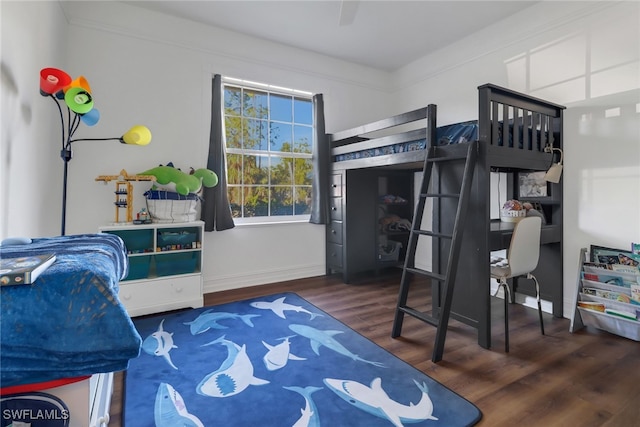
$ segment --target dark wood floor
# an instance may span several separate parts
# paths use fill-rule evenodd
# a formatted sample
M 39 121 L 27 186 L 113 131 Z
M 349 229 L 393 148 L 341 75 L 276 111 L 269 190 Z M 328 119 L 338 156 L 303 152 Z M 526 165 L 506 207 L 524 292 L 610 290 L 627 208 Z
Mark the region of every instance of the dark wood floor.
M 536 311 L 519 305 L 510 305 L 510 353 L 504 353 L 503 309 L 502 300 L 493 301 L 493 348 L 488 350 L 478 346 L 476 330 L 455 321 L 450 322 L 443 360 L 437 364 L 431 363 L 431 352 L 435 336 L 435 328 L 411 317 L 406 317 L 401 337 L 395 340 L 390 336 L 399 280 L 397 273 L 369 279 L 354 285 L 344 285 L 338 276 L 318 277 L 209 294 L 205 295 L 205 305 L 213 305 L 280 292 L 294 292 L 475 404 L 484 414 L 479 426 L 613 426 L 628 427 L 640 425 L 640 343 L 589 328 L 574 334 L 569 333 L 569 320 L 544 315 L 546 336 L 541 336 Z M 123 374 L 118 372 L 115 381 L 109 427 L 121 427 Z M 414 280 L 409 302 L 414 308 L 427 309 L 430 305 L 429 287 Z

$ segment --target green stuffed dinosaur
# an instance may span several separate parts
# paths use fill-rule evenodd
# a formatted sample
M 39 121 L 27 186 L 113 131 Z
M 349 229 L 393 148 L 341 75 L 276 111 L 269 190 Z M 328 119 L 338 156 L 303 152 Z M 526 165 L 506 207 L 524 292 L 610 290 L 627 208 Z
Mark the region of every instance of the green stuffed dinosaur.
M 200 191 L 202 187 L 213 187 L 217 185 L 218 181 L 218 176 L 211 170 L 204 168 L 197 169 L 191 174 L 185 173 L 170 164 L 166 166 L 159 166 L 140 173 L 139 175 L 150 175 L 156 177 L 156 181 L 153 187 L 161 190 L 174 191 L 182 195 L 186 195 L 190 193 L 196 193 Z

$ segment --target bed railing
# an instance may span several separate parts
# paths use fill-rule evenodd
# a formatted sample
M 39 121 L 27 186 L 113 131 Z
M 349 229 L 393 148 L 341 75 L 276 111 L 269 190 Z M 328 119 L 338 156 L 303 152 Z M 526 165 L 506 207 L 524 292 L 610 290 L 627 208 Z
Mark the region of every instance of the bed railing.
M 423 139 L 432 134 L 435 140 L 436 112 L 437 108 L 434 104 L 408 112 L 400 114 L 361 126 L 330 134 L 328 140 L 330 144 L 332 158 L 338 155 L 359 151 L 380 148 L 391 145 Z M 391 130 L 420 120 L 426 120 L 421 128 L 399 132 L 377 137 L 368 137 L 367 135 Z
M 479 87 L 479 140 L 493 146 L 500 146 L 527 151 L 542 152 L 547 145 L 557 148 L 562 148 L 562 115 L 565 107 L 507 89 L 490 84 L 486 84 Z

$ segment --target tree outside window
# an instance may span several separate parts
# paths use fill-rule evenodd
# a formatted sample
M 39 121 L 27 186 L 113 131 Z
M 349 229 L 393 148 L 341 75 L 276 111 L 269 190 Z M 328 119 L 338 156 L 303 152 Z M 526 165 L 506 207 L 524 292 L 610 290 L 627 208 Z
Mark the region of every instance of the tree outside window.
M 228 183 L 228 194 L 234 218 L 284 217 L 290 218 L 310 215 L 313 135 L 313 107 L 311 95 L 305 96 L 268 89 L 224 83 L 224 101 Z

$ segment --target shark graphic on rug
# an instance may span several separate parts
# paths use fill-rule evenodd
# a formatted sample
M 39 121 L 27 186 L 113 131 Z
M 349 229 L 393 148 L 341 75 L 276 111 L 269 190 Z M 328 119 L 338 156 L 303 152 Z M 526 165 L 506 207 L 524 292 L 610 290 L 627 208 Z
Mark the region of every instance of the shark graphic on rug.
M 250 314 L 242 315 L 233 313 L 221 312 L 215 312 L 212 310 L 207 310 L 202 313 L 194 320 L 190 322 L 186 322 L 183 324 L 190 326 L 190 330 L 193 336 L 205 332 L 211 328 L 218 329 L 226 329 L 229 327 L 219 324 L 218 322 L 229 319 L 241 319 L 247 326 L 254 327 L 251 318 L 258 317 L 261 315 Z
M 372 361 L 364 359 L 353 353 L 335 339 L 333 336 L 339 334 L 344 333 L 343 331 L 331 330 L 322 331 L 306 325 L 292 324 L 288 327 L 295 333 L 309 339 L 312 348 L 316 355 L 319 355 L 319 350 L 321 346 L 323 346 L 337 353 L 341 354 L 354 360 L 380 367 L 385 367 L 384 363 Z
M 145 352 L 151 355 L 164 357 L 171 367 L 177 370 L 178 369 L 171 360 L 170 351 L 174 348 L 178 348 L 173 342 L 173 333 L 169 333 L 163 330 L 164 319 L 162 319 L 157 330 L 146 338 L 144 340 L 141 346 Z
M 200 382 L 196 388 L 197 393 L 205 396 L 216 397 L 227 397 L 235 395 L 241 392 L 251 385 L 262 385 L 269 384 L 269 381 L 257 378 L 253 376 L 254 368 L 247 354 L 246 345 L 239 346 L 239 345 L 226 339 L 224 335 L 223 336 L 209 343 L 202 345 L 205 346 L 216 344 L 221 344 L 227 348 L 227 357 L 216 371 L 209 374 Z
M 181 395 L 169 384 L 165 383 L 161 383 L 157 391 L 154 410 L 155 427 L 204 427 L 200 419 L 188 412 L 184 401 Z
M 304 397 L 305 401 L 305 408 L 301 409 L 301 416 L 292 427 L 319 427 L 321 426 L 317 408 L 310 395 L 315 392 L 324 389 L 321 387 L 308 386 L 303 388 L 295 386 L 285 386 L 282 388 L 298 393 Z
M 288 360 L 292 360 L 299 361 L 306 360 L 306 358 L 301 358 L 290 353 L 290 337 L 280 338 L 283 342 L 273 347 L 264 341 L 262 341 L 263 344 L 268 350 L 263 359 L 265 366 L 269 371 L 274 371 L 282 368 L 287 365 Z
M 310 315 L 310 320 L 323 315 L 314 313 L 307 310 L 300 306 L 297 306 L 290 304 L 284 302 L 286 297 L 281 297 L 271 302 L 263 301 L 259 301 L 250 303 L 250 306 L 259 309 L 271 310 L 276 315 L 281 318 L 286 319 L 284 311 L 294 311 L 298 313 L 304 313 Z
M 391 399 L 381 386 L 381 377 L 373 380 L 370 387 L 355 381 L 347 380 L 326 378 L 323 380 L 330 390 L 347 402 L 360 409 L 377 417 L 389 420 L 395 427 L 403 427 L 403 423 L 415 423 L 427 420 L 439 420 L 433 414 L 433 404 L 428 394 L 428 389 L 425 383 L 421 385 L 413 380 L 422 393 L 420 401 L 416 404 L 403 405 Z

